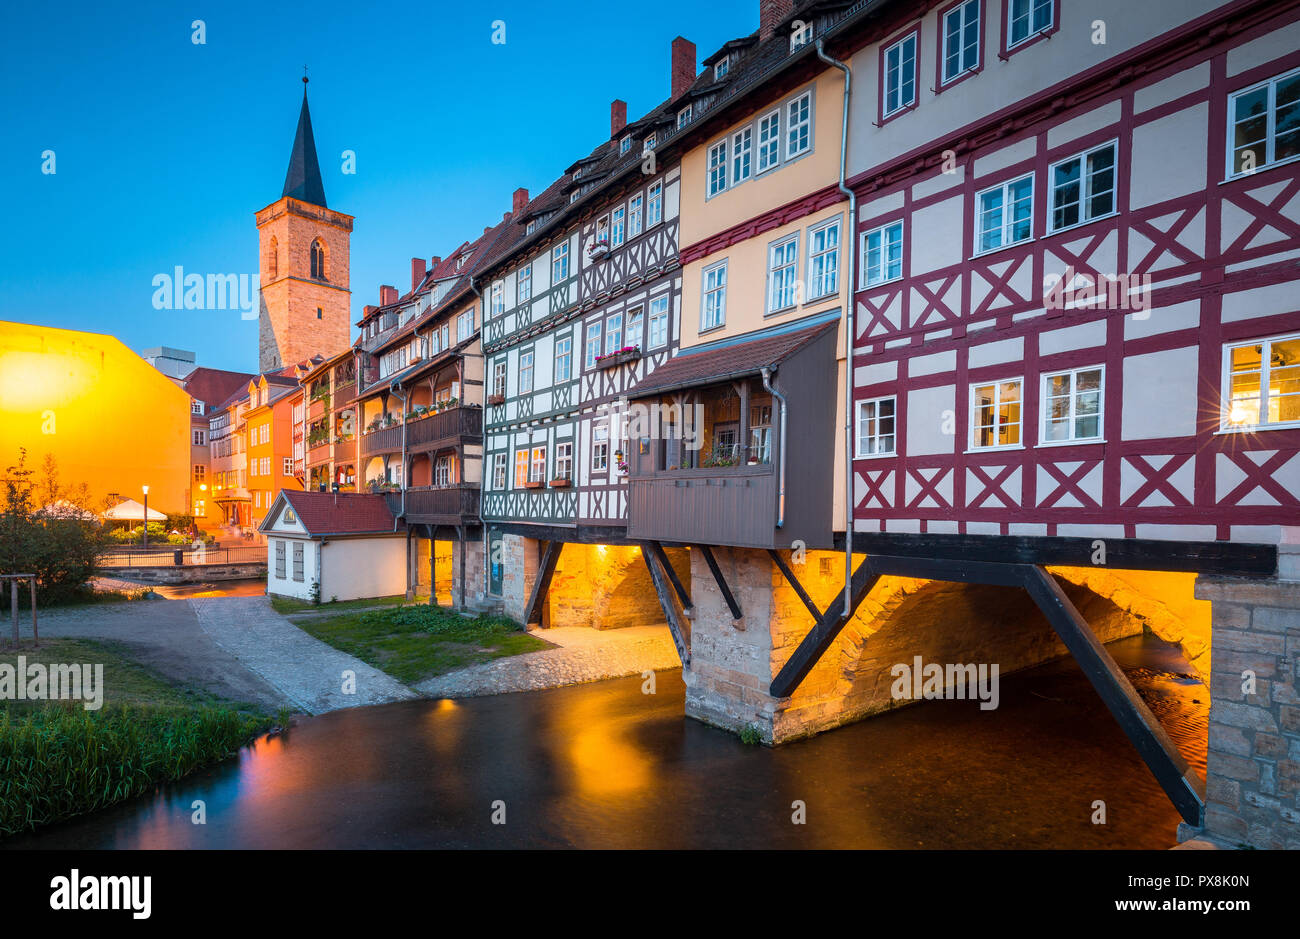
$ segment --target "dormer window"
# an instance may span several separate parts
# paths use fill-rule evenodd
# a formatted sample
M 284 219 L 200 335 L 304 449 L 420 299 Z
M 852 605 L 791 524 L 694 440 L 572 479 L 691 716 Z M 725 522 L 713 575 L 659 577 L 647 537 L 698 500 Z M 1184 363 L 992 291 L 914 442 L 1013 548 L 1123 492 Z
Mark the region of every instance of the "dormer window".
M 579 198 L 581 194 L 580 190 L 575 189 L 570 196 L 569 203 L 571 204 L 576 202 Z
M 530 235 L 534 233 L 536 229 L 537 224 L 537 220 L 531 220 L 526 223 L 526 235 Z
M 457 264 L 457 268 L 458 270 L 462 268 L 468 260 L 469 256 L 468 254 L 464 254 L 459 257 Z
M 625 136 L 620 140 L 619 150 L 620 156 L 626 154 L 631 148 L 631 140 L 630 136 Z
M 657 134 L 651 133 L 646 139 L 644 143 L 644 150 L 653 150 L 657 145 Z
M 730 55 L 726 55 L 717 61 L 714 68 L 715 72 L 715 80 L 721 80 L 729 73 Z
M 692 105 L 688 104 L 687 106 L 678 112 L 677 119 L 677 128 L 681 128 L 691 121 L 692 117 Z
M 790 39 L 790 51 L 793 52 L 808 44 L 813 35 L 813 23 L 800 20 L 796 20 L 793 25 L 793 30 Z

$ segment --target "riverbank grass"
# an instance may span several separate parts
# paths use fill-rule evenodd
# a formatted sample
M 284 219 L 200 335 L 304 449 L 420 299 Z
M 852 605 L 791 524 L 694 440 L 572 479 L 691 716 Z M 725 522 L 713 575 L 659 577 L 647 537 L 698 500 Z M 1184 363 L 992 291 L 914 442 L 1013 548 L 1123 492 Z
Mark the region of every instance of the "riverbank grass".
M 115 804 L 233 755 L 238 749 L 272 727 L 276 720 L 246 705 L 222 701 L 208 694 L 175 685 L 132 660 L 123 644 L 85 639 L 44 639 L 38 650 L 25 643 L 21 649 L 0 648 L 0 664 L 17 668 L 19 655 L 30 672 L 32 665 L 102 665 L 101 708 L 87 711 L 83 701 L 0 700 L 0 837 L 61 821 Z
M 382 670 L 403 683 L 412 684 L 467 666 L 499 658 L 550 648 L 550 644 L 524 631 L 512 621 L 503 617 L 484 616 L 469 618 L 451 611 L 425 605 L 410 605 L 389 609 L 364 611 L 296 621 L 299 628 L 319 639 Z

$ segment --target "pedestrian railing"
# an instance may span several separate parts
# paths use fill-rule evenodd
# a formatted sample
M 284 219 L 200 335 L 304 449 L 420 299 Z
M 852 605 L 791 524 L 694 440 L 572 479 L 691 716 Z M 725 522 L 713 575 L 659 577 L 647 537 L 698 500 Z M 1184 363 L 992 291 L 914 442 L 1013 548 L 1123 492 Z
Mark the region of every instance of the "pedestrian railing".
M 216 547 L 199 547 L 162 545 L 157 547 L 115 548 L 101 553 L 97 559 L 100 568 L 155 566 L 175 566 L 254 563 L 265 563 L 267 559 L 267 548 L 262 546 Z

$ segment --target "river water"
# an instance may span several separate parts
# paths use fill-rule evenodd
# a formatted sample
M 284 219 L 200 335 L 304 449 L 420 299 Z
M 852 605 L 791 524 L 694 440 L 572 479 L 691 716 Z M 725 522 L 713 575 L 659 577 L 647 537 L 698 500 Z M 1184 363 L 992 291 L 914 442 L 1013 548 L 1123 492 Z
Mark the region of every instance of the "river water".
M 287 736 L 260 740 L 231 761 L 112 810 L 3 843 L 8 848 L 406 848 L 451 847 L 708 848 L 1168 848 L 1180 818 L 1073 661 L 1065 659 L 1003 678 L 999 709 L 980 712 L 977 701 L 928 701 L 776 749 L 746 746 L 734 736 L 685 718 L 681 671 L 660 672 L 655 695 L 642 694 L 642 680 L 633 677 L 548 691 L 451 701 L 419 701 L 347 710 L 300 720 Z M 1108 646 L 1203 780 L 1209 695 L 1173 647 L 1146 636 Z M 206 825 L 193 824 L 194 800 L 205 803 Z M 1094 824 L 1097 800 L 1105 803 L 1105 824 Z M 796 802 L 802 803 L 804 824 L 795 824 Z

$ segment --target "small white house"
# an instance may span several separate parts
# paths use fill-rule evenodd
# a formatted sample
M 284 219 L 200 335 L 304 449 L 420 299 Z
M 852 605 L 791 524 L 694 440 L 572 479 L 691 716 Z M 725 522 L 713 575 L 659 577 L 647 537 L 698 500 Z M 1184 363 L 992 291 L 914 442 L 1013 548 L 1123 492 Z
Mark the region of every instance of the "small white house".
M 281 490 L 259 529 L 268 540 L 268 593 L 321 602 L 401 595 L 406 591 L 406 530 L 396 522 L 382 495 Z M 312 595 L 319 584 L 318 596 Z

